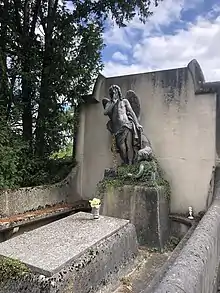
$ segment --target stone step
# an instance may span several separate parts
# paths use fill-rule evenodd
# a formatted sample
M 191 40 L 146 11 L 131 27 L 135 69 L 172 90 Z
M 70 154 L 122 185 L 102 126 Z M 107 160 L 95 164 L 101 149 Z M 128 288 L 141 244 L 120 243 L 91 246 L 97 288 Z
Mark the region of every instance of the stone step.
M 0 256 L 17 259 L 31 269 L 31 273 L 14 280 L 9 278 L 0 289 L 0 293 L 12 293 L 16 292 L 21 293 L 51 293 L 56 292 L 68 293 L 72 292 L 83 293 L 92 293 L 109 283 L 113 283 L 117 279 L 128 269 L 137 255 L 138 251 L 135 227 L 126 220 L 102 216 L 97 220 L 93 220 L 91 214 L 82 212 L 72 215 L 4 242 L 0 244 Z M 1 263 L 6 260 L 0 260 L 0 276 L 1 274 Z
M 125 276 L 121 279 L 121 283 L 120 286 L 112 293 L 128 293 L 126 292 L 135 293 L 143 293 L 153 279 L 156 274 L 162 267 L 171 255 L 171 252 L 157 253 L 159 252 L 150 252 L 146 249 L 147 250 L 143 249 L 139 251 L 139 258 L 141 258 L 141 261 L 139 261 L 138 265 L 132 272 Z

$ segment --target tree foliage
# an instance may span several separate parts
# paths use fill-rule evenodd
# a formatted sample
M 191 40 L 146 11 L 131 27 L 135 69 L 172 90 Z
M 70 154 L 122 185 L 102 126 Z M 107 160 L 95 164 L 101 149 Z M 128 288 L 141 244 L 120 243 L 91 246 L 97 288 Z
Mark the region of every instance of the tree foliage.
M 57 152 L 69 142 L 68 138 L 73 134 L 73 127 L 76 110 L 76 106 L 82 102 L 81 97 L 89 92 L 96 76 L 102 68 L 101 53 L 103 46 L 102 34 L 105 27 L 105 22 L 108 17 L 114 19 L 117 25 L 123 26 L 134 17 L 136 12 L 139 16 L 140 20 L 144 22 L 150 14 L 150 5 L 158 5 L 158 1 L 118 1 L 76 0 L 72 1 L 44 0 L 1 0 L 0 5 L 0 114 L 1 118 L 0 123 L 0 187 L 9 187 L 13 186 L 39 184 L 42 180 L 29 180 L 34 173 L 38 177 L 48 177 L 49 164 L 52 153 Z M 46 176 L 39 176 L 40 172 Z

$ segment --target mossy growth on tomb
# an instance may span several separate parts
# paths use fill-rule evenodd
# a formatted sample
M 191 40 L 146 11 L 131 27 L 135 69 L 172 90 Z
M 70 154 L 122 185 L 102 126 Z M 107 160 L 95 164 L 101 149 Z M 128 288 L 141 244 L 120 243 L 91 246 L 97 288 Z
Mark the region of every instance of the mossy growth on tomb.
M 131 165 L 124 165 L 117 167 L 116 172 L 117 175 L 113 177 L 106 177 L 98 183 L 97 189 L 97 193 L 100 194 L 104 192 L 108 189 L 112 187 L 118 188 L 122 187 L 126 185 L 140 186 L 152 188 L 158 188 L 163 187 L 165 188 L 166 196 L 169 201 L 170 197 L 170 192 L 171 194 L 169 182 L 163 178 L 163 173 L 159 166 L 158 161 L 154 158 L 150 161 L 142 161 L 141 163 L 144 164 L 144 172 L 140 178 L 135 178 L 134 176 L 128 177 L 128 173 L 134 174 L 138 174 L 140 165 L 140 163 L 138 163 Z M 155 177 L 156 178 L 152 179 L 152 174 L 155 173 Z
M 25 275 L 30 273 L 30 269 L 24 264 L 18 260 L 4 257 L 0 257 L 0 286 L 4 285 L 8 280 L 15 280 L 24 276 Z
M 158 252 L 162 253 L 173 252 L 174 250 L 180 242 L 181 240 L 182 239 L 174 236 L 170 236 L 163 249 L 158 248 L 154 247 L 156 248 L 147 248 L 147 250 L 151 253 L 158 253 Z

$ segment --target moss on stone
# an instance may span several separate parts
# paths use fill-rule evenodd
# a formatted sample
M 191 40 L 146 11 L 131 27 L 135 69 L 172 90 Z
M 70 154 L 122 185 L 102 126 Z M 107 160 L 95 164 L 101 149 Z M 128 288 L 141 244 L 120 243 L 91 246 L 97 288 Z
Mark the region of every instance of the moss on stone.
M 123 165 L 117 168 L 117 176 L 113 177 L 107 177 L 98 183 L 97 189 L 97 193 L 100 194 L 111 188 L 118 188 L 122 187 L 126 185 L 141 186 L 145 187 L 154 188 L 165 187 L 165 195 L 168 201 L 170 198 L 170 194 L 171 194 L 169 182 L 163 178 L 162 170 L 160 168 L 158 163 L 155 157 L 153 160 L 144 162 L 144 173 L 140 178 L 130 177 L 127 174 L 129 173 L 136 174 L 138 173 L 140 164 L 139 163 L 132 165 Z M 151 177 L 153 172 L 157 173 L 154 181 Z
M 29 268 L 24 264 L 18 260 L 4 257 L 0 257 L 0 285 L 4 284 L 5 283 L 9 280 L 14 280 L 19 278 L 25 275 L 25 274 L 29 274 L 30 272 Z
M 172 251 L 174 250 L 181 240 L 182 239 L 172 236 L 171 236 L 167 242 L 164 249 L 165 253 L 167 250 L 167 252 Z

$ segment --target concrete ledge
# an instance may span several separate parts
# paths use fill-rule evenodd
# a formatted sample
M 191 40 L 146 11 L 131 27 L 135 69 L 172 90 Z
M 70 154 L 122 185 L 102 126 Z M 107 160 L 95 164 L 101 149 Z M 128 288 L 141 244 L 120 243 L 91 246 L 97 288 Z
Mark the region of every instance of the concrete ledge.
M 215 199 L 213 203 L 198 225 L 194 232 L 179 255 L 162 280 L 157 289 L 152 292 L 157 293 L 162 293 L 166 292 L 173 293 L 217 293 L 217 280 L 220 258 L 220 199 Z
M 19 227 L 25 225 L 38 221 L 40 221 L 44 219 L 51 218 L 61 215 L 64 215 L 70 213 L 74 211 L 74 207 L 72 205 L 64 204 L 59 204 L 55 206 L 28 212 L 24 213 L 25 214 L 20 214 L 9 217 L 4 218 L 0 218 L 0 232 L 2 232 L 6 230 L 11 229 L 15 227 Z
M 188 231 L 176 247 L 169 258 L 166 262 L 156 274 L 153 279 L 144 290 L 145 291 L 141 291 L 141 293 L 152 293 L 157 288 L 159 284 L 163 279 L 165 275 L 172 266 L 184 247 L 191 236 L 196 227 L 197 223 L 195 222 L 194 222 Z
M 123 269 L 128 268 L 137 255 L 137 242 L 135 228 L 129 221 L 101 216 L 100 220 L 92 220 L 90 214 L 81 212 L 37 229 L 0 244 L 0 254 L 4 257 L 11 257 L 19 259 L 32 269 L 32 273 L 17 280 L 9 280 L 5 286 L 0 289 L 0 293 L 25 292 L 46 293 L 65 292 L 90 293 L 95 292 L 103 286 L 121 276 Z
M 9 216 L 26 212 L 34 209 L 38 209 L 39 206 L 44 207 L 48 205 L 51 206 L 62 202 L 67 203 L 72 203 L 80 199 L 75 192 L 74 182 L 75 182 L 78 169 L 77 165 L 69 174 L 64 180 L 56 184 L 50 185 L 31 187 L 15 189 L 15 190 L 10 189 L 6 190 L 2 190 L 0 193 L 1 200 L 0 201 L 0 215 Z

